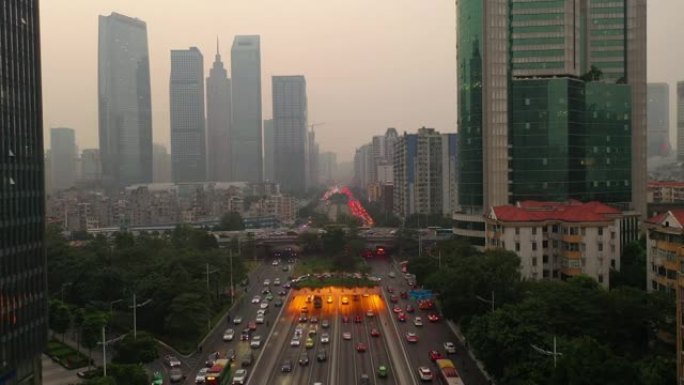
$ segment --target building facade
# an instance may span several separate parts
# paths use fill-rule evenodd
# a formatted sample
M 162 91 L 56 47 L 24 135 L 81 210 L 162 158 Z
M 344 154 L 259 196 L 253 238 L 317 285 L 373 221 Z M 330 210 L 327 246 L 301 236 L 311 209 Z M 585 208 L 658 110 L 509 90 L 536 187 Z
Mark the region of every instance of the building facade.
M 316 141 L 314 127 L 312 124 L 310 131 L 308 131 L 308 166 L 307 179 L 308 177 L 307 185 L 313 187 L 317 187 L 319 184 L 318 176 L 319 178 L 319 165 L 318 163 L 320 150 L 319 149 L 319 145 Z
M 223 65 L 218 49 L 217 41 L 217 51 L 214 62 L 206 81 L 206 95 L 207 153 L 207 167 L 208 179 L 211 181 L 226 182 L 231 180 L 231 166 L 229 132 L 232 119 L 231 86 L 231 81 L 227 76 L 227 72 Z
M 101 158 L 99 149 L 84 149 L 81 153 L 81 157 L 80 168 L 81 166 L 80 175 L 81 183 L 89 184 L 98 183 L 101 179 Z
M 5 97 L 0 97 L 0 382 L 8 385 L 23 384 L 39 385 L 43 383 L 41 373 L 41 354 L 45 347 L 48 333 L 47 293 L 47 265 L 44 240 L 45 234 L 44 150 L 43 141 L 39 4 L 38 0 L 1 0 L 0 5 L 0 87 Z
M 154 178 L 154 183 L 169 183 L 172 181 L 171 164 L 171 158 L 166 146 L 156 143 L 153 146 L 153 166 L 154 164 L 153 172 Z
M 274 124 L 273 119 L 267 119 L 263 121 L 263 130 L 264 152 L 264 179 L 271 182 L 275 181 L 275 164 L 274 159 L 275 149 L 274 145 L 275 137 Z
M 684 162 L 684 81 L 681 81 L 677 83 L 677 134 L 676 132 L 677 140 L 677 162 Z
M 107 186 L 117 188 L 136 183 L 148 183 L 152 181 L 152 130 L 149 61 L 146 25 L 143 21 L 115 13 L 108 16 L 99 16 L 98 71 L 99 125 L 99 140 L 102 163 L 103 179 Z
M 648 157 L 660 156 L 663 157 L 670 155 L 670 110 L 669 85 L 666 83 L 648 83 L 647 88 L 648 92 L 647 107 L 647 153 Z
M 54 190 L 63 190 L 75 186 L 77 163 L 76 161 L 78 156 L 74 129 L 61 127 L 59 128 L 52 128 L 50 132 L 51 146 L 51 173 L 52 181 L 51 185 Z
M 190 182 L 204 182 L 207 178 L 206 136 L 205 127 L 203 57 L 200 51 L 195 46 L 185 50 L 171 50 L 170 98 L 171 148 L 171 165 L 173 181 L 177 183 Z
M 232 179 L 236 181 L 255 182 L 261 182 L 263 177 L 262 122 L 260 36 L 236 36 L 231 51 L 231 64 L 233 119 L 230 130 Z
M 319 154 L 319 178 L 320 182 L 326 185 L 334 184 L 337 173 L 337 158 L 336 153 L 332 152 L 323 152 Z
M 282 191 L 290 193 L 303 193 L 307 191 L 309 180 L 309 149 L 307 137 L 308 107 L 306 89 L 306 81 L 304 76 L 273 76 L 272 82 L 273 117 L 274 133 L 274 155 L 275 181 L 280 184 Z
M 529 279 L 566 279 L 580 275 L 586 275 L 594 279 L 605 288 L 609 288 L 610 270 L 620 270 L 620 259 L 622 247 L 621 236 L 621 228 L 623 216 L 620 210 L 598 202 L 581 203 L 576 201 L 562 203 L 529 201 L 511 205 L 499 206 L 492 208 L 486 218 L 487 238 L 486 248 L 502 248 L 516 253 L 521 259 L 521 277 Z

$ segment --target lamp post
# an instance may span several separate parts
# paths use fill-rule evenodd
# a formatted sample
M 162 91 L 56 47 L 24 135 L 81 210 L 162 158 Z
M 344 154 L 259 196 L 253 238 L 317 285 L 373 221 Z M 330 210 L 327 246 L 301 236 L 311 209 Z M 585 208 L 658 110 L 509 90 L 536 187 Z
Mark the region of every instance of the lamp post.
M 483 302 L 491 304 L 491 311 L 494 311 L 495 309 L 495 297 L 494 290 L 492 290 L 491 295 L 491 299 L 486 299 L 478 295 L 475 296 L 475 298 Z
M 232 250 L 229 250 L 229 254 L 230 274 L 230 280 L 231 300 L 231 306 L 234 302 L 234 293 L 233 274 L 233 255 Z
M 119 299 L 112 301 L 108 304 L 110 304 L 109 308 L 110 306 L 110 316 L 113 312 L 113 305 L 116 303 L 122 302 L 123 300 L 123 298 Z
M 209 295 L 209 275 L 214 273 L 218 273 L 220 271 L 218 270 L 209 271 L 209 263 L 206 263 L 206 277 L 207 295 Z M 209 310 L 209 307 L 207 307 L 207 322 L 208 330 L 211 330 L 211 322 Z
M 145 306 L 152 302 L 152 299 L 149 299 L 139 304 L 138 305 L 136 301 L 137 299 L 136 293 L 133 293 L 133 305 L 128 307 L 133 309 L 133 326 L 134 340 L 138 339 L 137 338 L 137 308 Z
M 563 353 L 557 351 L 557 341 L 556 336 L 554 336 L 553 341 L 553 351 L 549 351 L 541 348 L 533 344 L 529 345 L 537 352 L 541 354 L 549 356 L 549 355 L 553 356 L 554 362 L 554 370 L 557 366 L 557 357 L 563 355 Z
M 122 340 L 125 336 L 125 334 L 116 338 L 110 340 L 106 340 L 105 331 L 105 325 L 102 325 L 101 330 L 102 341 L 97 343 L 98 345 L 102 345 L 103 363 L 103 377 L 107 377 L 107 364 L 106 349 L 106 345 Z

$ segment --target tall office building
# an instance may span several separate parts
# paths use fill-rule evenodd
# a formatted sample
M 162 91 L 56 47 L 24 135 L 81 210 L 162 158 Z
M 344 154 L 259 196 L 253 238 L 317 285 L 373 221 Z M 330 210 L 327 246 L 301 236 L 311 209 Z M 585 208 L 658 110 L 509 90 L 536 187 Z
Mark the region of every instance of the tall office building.
M 227 72 L 223 65 L 218 49 L 217 41 L 217 50 L 214 63 L 206 80 L 207 140 L 207 162 L 208 180 L 213 181 L 226 182 L 231 180 L 231 167 L 229 133 L 230 125 L 232 118 L 231 87 L 231 81 L 227 76 Z
M 232 179 L 236 181 L 261 182 L 263 178 L 262 120 L 261 87 L 260 36 L 236 36 L 231 51 L 232 102 L 233 106 L 233 119 L 230 129 Z
M 203 57 L 200 51 L 195 46 L 185 50 L 171 50 L 170 99 L 171 149 L 171 166 L 174 183 L 197 182 L 203 182 L 207 180 L 207 165 L 205 127 Z
M 88 183 L 92 183 L 100 181 L 101 177 L 101 162 L 100 153 L 99 149 L 84 149 L 81 154 L 81 182 Z
M 153 183 L 169 183 L 172 181 L 171 164 L 171 157 L 167 150 L 166 146 L 154 142 L 153 147 Z
M 313 125 L 310 130 L 307 137 L 308 149 L 308 171 L 307 176 L 308 180 L 307 185 L 310 187 L 319 187 L 319 182 L 318 178 L 319 174 L 319 167 L 318 163 L 319 155 L 319 145 L 316 141 L 315 133 Z
M 275 167 L 274 156 L 275 150 L 274 146 L 275 136 L 274 127 L 274 123 L 272 119 L 268 119 L 263 121 L 263 131 L 264 153 L 263 157 L 264 161 L 264 177 L 265 181 L 275 181 Z
M 319 156 L 319 178 L 320 182 L 324 184 L 329 185 L 334 183 L 338 173 L 337 162 L 337 157 L 336 153 L 332 152 L 322 152 Z
M 109 187 L 118 188 L 135 183 L 148 183 L 152 181 L 152 129 L 149 60 L 146 25 L 143 21 L 115 13 L 108 16 L 99 16 L 98 74 L 99 120 L 99 139 L 104 183 Z
M 274 149 L 275 181 L 279 183 L 282 191 L 293 193 L 303 193 L 307 190 L 309 177 L 309 164 L 307 130 L 307 106 L 306 83 L 304 76 L 273 76 L 272 81 L 273 121 L 275 134 L 274 143 Z
M 670 120 L 669 116 L 670 110 L 669 85 L 666 83 L 648 83 L 647 88 L 647 156 L 649 157 L 660 156 L 664 157 L 669 155 L 671 147 L 669 138 L 670 130 Z
M 677 84 L 677 162 L 684 162 L 684 81 L 678 81 Z
M 44 160 L 41 83 L 39 0 L 0 0 L 0 75 L 0 86 L 4 95 L 0 99 L 0 384 L 12 385 L 19 384 L 42 385 L 41 366 L 41 354 L 47 341 L 47 284 L 45 247 L 44 243 L 45 223 Z
M 51 185 L 54 190 L 64 190 L 73 187 L 76 179 L 77 153 L 75 134 L 74 130 L 70 128 L 60 127 L 58 128 L 52 128 L 50 132 L 51 144 L 51 173 L 52 181 Z
M 595 0 L 566 1 L 516 0 L 462 0 L 457 3 L 458 46 L 457 71 L 459 87 L 458 121 L 460 135 L 459 168 L 461 213 L 481 217 L 482 212 L 492 207 L 529 199 L 558 201 L 572 198 L 584 201 L 597 200 L 621 205 L 645 214 L 646 166 L 645 0 L 621 0 L 610 2 Z M 476 228 L 483 230 L 482 219 L 477 219 Z

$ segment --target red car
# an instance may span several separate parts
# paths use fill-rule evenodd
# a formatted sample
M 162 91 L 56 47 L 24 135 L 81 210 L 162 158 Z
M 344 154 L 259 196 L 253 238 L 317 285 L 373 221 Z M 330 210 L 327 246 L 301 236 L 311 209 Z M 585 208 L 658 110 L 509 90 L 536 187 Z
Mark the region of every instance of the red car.
M 349 323 L 349 317 L 345 315 L 343 315 L 342 318 L 343 323 Z
M 417 343 L 418 341 L 418 337 L 415 333 L 411 332 L 407 332 L 406 334 L 406 338 L 407 342 L 412 343 Z
M 399 313 L 397 316 L 398 321 L 402 322 L 406 322 L 406 315 L 403 313 Z
M 254 321 L 250 321 L 248 324 L 248 328 L 252 331 L 256 330 L 257 326 L 255 322 Z
M 370 333 L 371 335 L 371 336 L 375 337 L 379 337 L 380 335 L 380 333 L 378 329 L 376 328 L 372 328 Z
M 396 313 L 401 313 L 402 311 L 401 307 L 400 307 L 397 305 L 396 304 L 393 308 L 393 312 Z
M 406 291 L 401 291 L 400 293 L 400 297 L 403 299 L 407 299 L 408 297 L 408 295 Z
M 436 313 L 429 313 L 427 317 L 430 322 L 436 322 L 440 320 L 440 318 L 438 314 Z
M 428 352 L 431 361 L 435 361 L 439 359 L 442 359 L 444 356 L 436 350 L 432 350 Z
M 363 343 L 358 343 L 356 346 L 357 353 L 358 352 L 365 352 L 367 349 L 366 345 Z
M 354 323 L 362 323 L 363 318 L 359 315 L 356 315 L 354 318 Z
M 394 293 L 394 289 L 393 288 L 388 286 L 387 288 L 387 292 L 391 294 Z
M 398 297 L 395 295 L 391 295 L 390 297 L 390 301 L 393 303 L 397 303 L 398 301 Z
M 406 306 L 406 311 L 407 313 L 411 313 L 415 312 L 415 309 L 412 305 L 408 304 Z

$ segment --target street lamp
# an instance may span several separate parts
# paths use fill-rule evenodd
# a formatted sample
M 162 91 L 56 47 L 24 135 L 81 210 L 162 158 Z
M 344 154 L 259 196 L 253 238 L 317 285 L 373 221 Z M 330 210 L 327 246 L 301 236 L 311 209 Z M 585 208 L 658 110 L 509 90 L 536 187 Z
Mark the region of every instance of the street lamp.
M 495 307 L 495 297 L 494 290 L 492 290 L 491 295 L 491 299 L 486 299 L 478 295 L 475 296 L 475 298 L 483 302 L 491 304 L 491 310 L 494 311 Z
M 110 302 L 109 304 L 110 310 L 110 316 L 113 312 L 113 305 L 116 303 L 122 302 L 125 299 L 121 298 Z
M 209 269 L 209 263 L 206 263 L 206 277 L 207 295 L 209 295 L 209 274 L 212 274 L 220 272 L 219 270 L 215 270 L 211 271 Z M 211 326 L 210 311 L 208 306 L 207 309 L 207 322 L 208 330 L 211 330 Z
M 134 334 L 134 340 L 137 339 L 137 308 L 145 306 L 152 302 L 152 299 L 149 299 L 140 304 L 136 304 L 136 293 L 133 293 L 133 305 L 128 307 L 133 309 L 133 322 L 134 330 L 133 328 Z
M 121 340 L 125 337 L 125 334 L 118 337 L 110 340 L 106 340 L 105 335 L 105 325 L 102 325 L 101 331 L 102 337 L 102 341 L 97 343 L 98 345 L 102 345 L 103 363 L 103 377 L 107 377 L 107 368 L 106 347 L 107 345 L 113 343 L 117 342 Z
M 553 351 L 549 351 L 541 348 L 533 344 L 529 345 L 537 352 L 541 354 L 549 356 L 549 355 L 553 356 L 554 360 L 554 370 L 557 366 L 557 357 L 563 355 L 563 353 L 558 352 L 557 349 L 557 341 L 555 336 L 554 335 L 553 342 Z

